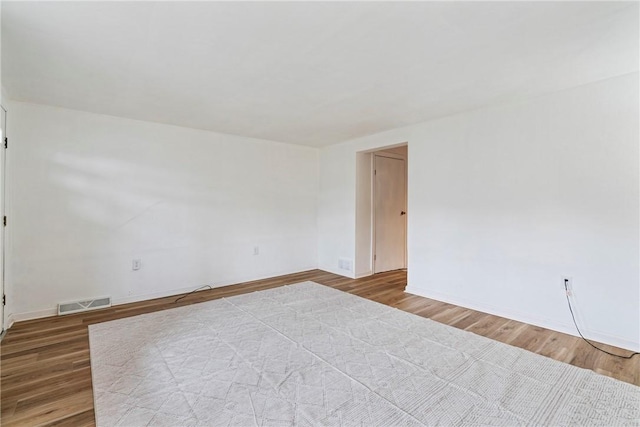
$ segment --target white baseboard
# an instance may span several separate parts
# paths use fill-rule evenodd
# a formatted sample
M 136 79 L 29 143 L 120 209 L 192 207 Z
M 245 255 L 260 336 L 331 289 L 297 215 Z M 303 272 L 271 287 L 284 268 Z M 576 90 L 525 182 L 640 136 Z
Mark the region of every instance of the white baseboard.
M 11 320 L 10 325 L 13 325 L 13 323 L 18 322 L 53 316 L 57 315 L 57 308 L 48 309 L 33 311 L 29 312 L 17 313 L 10 315 Z
M 125 304 L 172 296 L 178 296 L 192 291 L 198 288 L 198 285 L 145 294 L 112 298 L 112 306 Z M 317 269 L 317 266 L 307 268 L 278 272 L 264 276 L 254 277 L 249 277 L 232 280 L 220 281 L 213 284 L 202 284 L 203 287 L 208 285 L 213 288 L 217 288 L 247 282 L 267 279 L 275 277 L 304 272 Z M 19 313 L 9 315 L 7 331 L 13 323 L 58 315 L 57 306 L 55 308 Z
M 372 270 L 368 270 L 368 271 L 356 274 L 355 277 L 356 279 L 364 277 L 367 277 L 373 275 L 373 271 Z
M 15 319 L 12 313 L 7 316 L 7 325 L 5 328 L 5 330 L 7 330 L 15 323 Z
M 345 277 L 353 279 L 357 278 L 356 277 L 354 273 L 355 272 L 339 269 L 329 268 L 325 266 L 319 266 L 318 269 L 334 274 Z
M 566 324 L 546 318 L 542 318 L 519 312 L 498 307 L 490 306 L 429 290 L 427 290 L 408 285 L 405 290 L 405 292 L 432 299 L 490 314 L 537 326 L 578 337 L 579 337 L 574 325 Z M 607 344 L 632 351 L 640 351 L 640 342 L 635 342 L 622 337 L 616 336 L 595 331 L 586 330 L 582 332 L 588 339 Z

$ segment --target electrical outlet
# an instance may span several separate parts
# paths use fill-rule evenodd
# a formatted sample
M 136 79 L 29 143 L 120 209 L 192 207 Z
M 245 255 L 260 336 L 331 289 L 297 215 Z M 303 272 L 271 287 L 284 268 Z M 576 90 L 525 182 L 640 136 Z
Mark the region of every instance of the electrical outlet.
M 563 276 L 562 279 L 562 284 L 563 290 L 564 288 L 567 293 L 567 295 L 571 296 L 573 292 L 572 283 L 572 278 L 567 276 Z
M 141 269 L 141 259 L 133 259 L 132 262 L 132 270 L 136 271 Z
M 253 251 L 253 255 L 259 255 L 260 251 L 259 250 L 259 246 L 254 246 Z

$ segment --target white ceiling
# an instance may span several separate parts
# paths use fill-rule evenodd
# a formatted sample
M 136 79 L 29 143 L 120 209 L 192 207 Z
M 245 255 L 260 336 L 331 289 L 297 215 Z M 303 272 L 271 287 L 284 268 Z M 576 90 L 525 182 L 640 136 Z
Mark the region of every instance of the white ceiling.
M 487 105 L 512 101 L 639 70 L 639 2 L 370 2 L 299 2 L 295 3 L 235 2 L 2 2 L 2 79 L 10 98 L 138 119 L 299 144 L 321 146 Z

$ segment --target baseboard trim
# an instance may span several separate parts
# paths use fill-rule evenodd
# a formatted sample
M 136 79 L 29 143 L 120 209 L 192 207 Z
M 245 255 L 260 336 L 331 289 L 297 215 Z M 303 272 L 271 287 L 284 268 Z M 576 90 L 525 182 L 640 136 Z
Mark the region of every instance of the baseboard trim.
M 178 296 L 192 291 L 199 287 L 195 285 L 189 287 L 174 289 L 146 294 L 130 296 L 112 298 L 112 306 L 151 300 L 171 296 Z M 316 265 L 314 267 L 285 271 L 258 277 L 250 277 L 233 280 L 225 280 L 217 282 L 214 284 L 204 284 L 203 287 L 208 285 L 213 288 L 217 288 L 237 284 L 254 281 L 263 280 L 286 275 L 302 273 L 309 271 L 316 270 Z M 58 316 L 57 307 L 48 309 L 19 313 L 9 315 L 8 325 L 6 329 L 8 330 L 14 322 L 19 322 L 38 319 L 47 317 Z
M 357 280 L 358 278 L 367 277 L 373 275 L 373 271 L 371 270 L 368 271 L 356 274 L 355 277 Z
M 350 271 L 331 268 L 320 266 L 318 269 L 341 276 L 353 279 L 357 278 L 354 273 L 354 272 Z
M 15 322 L 15 320 L 13 314 L 9 314 L 7 317 L 7 326 L 5 327 L 5 331 L 6 331 L 11 328 L 11 327 Z
M 541 327 L 574 336 L 580 337 L 573 325 L 565 324 L 549 319 L 532 316 L 528 314 L 487 305 L 455 297 L 445 294 L 408 285 L 405 290 L 405 292 L 415 295 L 428 298 L 447 303 L 498 316 Z M 615 336 L 595 331 L 584 330 L 583 333 L 588 339 L 607 344 L 631 351 L 640 351 L 640 342 L 635 342 L 622 337 Z
M 24 321 L 53 316 L 57 316 L 57 308 L 50 308 L 52 309 L 47 309 L 28 312 L 19 313 L 15 313 L 11 315 L 12 319 L 11 325 L 16 322 L 20 322 Z

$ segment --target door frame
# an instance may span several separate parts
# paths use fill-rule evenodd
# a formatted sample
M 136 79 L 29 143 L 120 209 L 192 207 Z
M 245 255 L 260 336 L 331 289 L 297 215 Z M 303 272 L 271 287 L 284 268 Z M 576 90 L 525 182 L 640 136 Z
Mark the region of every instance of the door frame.
M 371 266 L 372 274 L 376 274 L 376 253 L 377 255 L 376 221 L 376 158 L 379 157 L 389 158 L 404 161 L 404 178 L 405 182 L 404 201 L 404 212 L 408 212 L 407 208 L 408 198 L 408 156 L 387 152 L 381 152 L 386 148 L 382 148 L 372 153 L 371 184 L 371 240 Z M 404 219 L 403 269 L 407 268 L 408 249 L 407 245 L 408 241 L 408 213 Z
M 373 154 L 377 152 L 391 150 L 406 146 L 406 156 L 405 160 L 407 213 L 410 188 L 409 167 L 409 150 L 410 140 L 401 140 L 397 142 L 376 146 L 355 151 L 355 189 L 353 201 L 355 205 L 355 226 L 354 269 L 352 277 L 357 278 L 368 277 L 374 274 L 373 258 L 374 254 L 373 247 L 373 230 L 374 226 L 373 219 L 373 174 L 374 167 Z M 410 249 L 407 244 L 405 255 L 406 268 L 409 266 Z M 406 225 L 406 231 L 407 243 L 410 229 L 410 224 L 407 218 Z
M 7 166 L 7 152 L 5 143 L 7 136 L 7 130 L 8 112 L 6 108 L 0 104 L 0 122 L 1 129 L 0 150 L 0 160 L 2 169 L 0 172 L 0 217 L 6 218 L 6 196 Z M 0 233 L 0 340 L 4 337 L 7 329 L 5 324 L 6 312 L 5 278 L 6 264 L 6 223 L 0 225 L 1 228 Z

